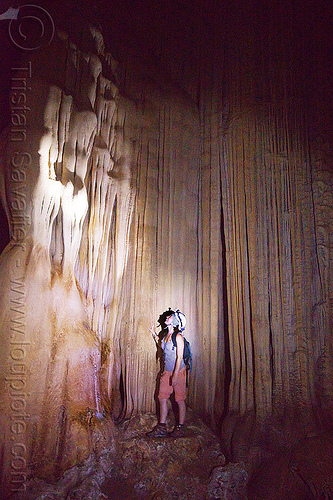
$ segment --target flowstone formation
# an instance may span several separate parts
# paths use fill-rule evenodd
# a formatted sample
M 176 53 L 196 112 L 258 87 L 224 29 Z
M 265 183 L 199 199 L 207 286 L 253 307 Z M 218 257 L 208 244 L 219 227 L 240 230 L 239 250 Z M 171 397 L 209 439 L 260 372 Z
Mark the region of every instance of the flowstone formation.
M 101 34 L 92 27 L 85 35 L 85 51 L 77 47 L 64 33 L 58 33 L 47 52 L 38 53 L 38 57 L 23 58 L 13 72 L 10 100 L 12 121 L 2 136 L 1 181 L 1 195 L 9 223 L 11 240 L 1 256 L 0 266 L 1 384 L 1 430 L 2 490 L 5 495 L 23 488 L 30 474 L 54 479 L 66 469 L 87 458 L 92 451 L 99 452 L 112 437 L 112 422 L 106 417 L 108 410 L 107 386 L 113 374 L 112 356 L 104 356 L 111 329 L 104 315 L 117 299 L 128 250 L 127 241 L 133 205 L 131 175 L 132 143 L 125 138 L 123 129 L 124 111 L 119 101 L 115 74 L 117 63 L 105 49 Z M 26 119 L 22 127 L 14 126 L 24 103 Z M 87 275 L 83 276 L 83 259 Z M 48 63 L 52 53 L 52 66 Z
M 322 25 L 327 10 L 303 3 L 277 2 L 254 3 L 218 2 L 222 10 L 198 9 L 195 2 L 178 2 L 170 11 L 159 2 L 120 2 L 126 20 L 117 15 L 117 2 L 96 2 L 109 40 L 117 41 L 121 71 L 106 50 L 99 30 L 83 28 L 92 17 L 91 6 L 82 2 L 84 21 L 75 8 L 80 2 L 58 1 L 52 13 L 56 23 L 65 17 L 64 27 L 46 48 L 24 55 L 11 66 L 11 123 L 4 134 L 1 152 L 1 195 L 10 225 L 11 241 L 0 260 L 1 394 L 3 472 L 15 488 L 35 472 L 49 481 L 60 476 L 61 472 L 113 443 L 113 426 L 107 414 L 119 421 L 155 411 L 156 377 L 159 367 L 148 327 L 169 307 L 182 309 L 188 319 L 186 333 L 193 349 L 193 368 L 190 380 L 188 403 L 219 433 L 225 454 L 232 463 L 244 463 L 248 474 L 272 459 L 276 453 L 286 454 L 304 440 L 332 431 L 333 402 L 332 283 L 332 179 L 332 91 L 330 28 Z M 287 472 L 286 485 L 294 476 L 311 484 L 312 476 L 300 461 Z M 216 495 L 223 486 L 225 474 L 240 478 L 247 475 L 235 466 L 214 476 Z M 251 486 L 253 494 L 265 494 L 265 480 L 258 475 L 258 488 Z M 327 493 L 330 477 L 316 483 L 316 491 Z M 273 483 L 280 483 L 278 468 Z

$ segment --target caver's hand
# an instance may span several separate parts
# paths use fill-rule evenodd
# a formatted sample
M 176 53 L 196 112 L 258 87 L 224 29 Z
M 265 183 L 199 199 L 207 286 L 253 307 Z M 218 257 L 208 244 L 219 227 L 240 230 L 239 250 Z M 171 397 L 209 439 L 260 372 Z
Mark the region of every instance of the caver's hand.
M 156 339 L 158 338 L 158 333 L 157 335 L 156 330 L 158 326 L 157 326 L 153 324 L 152 324 L 150 328 L 148 328 L 148 329 L 152 334 L 155 340 Z

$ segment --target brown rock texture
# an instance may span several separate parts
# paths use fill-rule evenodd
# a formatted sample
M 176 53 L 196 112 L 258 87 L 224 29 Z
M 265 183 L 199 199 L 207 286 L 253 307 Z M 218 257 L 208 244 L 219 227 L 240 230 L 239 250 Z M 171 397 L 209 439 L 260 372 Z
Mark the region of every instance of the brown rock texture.
M 1 361 L 2 369 L 1 400 L 3 475 L 5 485 L 17 486 L 16 478 L 26 478 L 33 473 L 55 478 L 63 471 L 86 458 L 112 437 L 112 423 L 102 421 L 104 409 L 108 403 L 107 388 L 114 369 L 109 369 L 112 355 L 102 359 L 102 355 L 112 342 L 105 330 L 107 322 L 103 314 L 119 294 L 120 282 L 127 256 L 127 240 L 132 209 L 129 171 L 131 144 L 124 139 L 122 110 L 117 101 L 117 86 L 112 82 L 114 62 L 109 54 L 104 53 L 100 34 L 92 28 L 85 36 L 91 42 L 92 52 L 84 53 L 60 31 L 52 41 L 53 67 L 46 63 L 48 52 L 22 58 L 19 66 L 12 67 L 11 112 L 15 117 L 18 99 L 25 97 L 29 113 L 20 141 L 12 122 L 3 133 L 3 149 L 1 185 L 2 198 L 8 218 L 11 240 L 1 256 L 1 324 L 2 340 Z M 81 278 L 82 263 L 88 274 Z M 102 361 L 105 378 L 102 382 Z M 96 282 L 96 271 L 101 278 Z M 112 285 L 105 286 L 105 280 Z
M 186 336 L 192 344 L 193 360 L 188 402 L 218 433 L 229 461 L 245 464 L 249 473 L 274 455 L 319 432 L 332 433 L 333 401 L 332 279 L 333 159 L 331 7 L 324 2 L 232 2 L 179 2 L 172 9 L 162 8 L 160 2 L 113 2 L 111 11 L 108 2 L 97 0 L 93 5 L 72 1 L 44 5 L 55 28 L 48 43 L 33 51 L 17 50 L 12 36 L 17 23 L 0 20 L 5 49 L 10 47 L 3 93 L 10 100 L 3 113 L 0 158 L 0 193 L 11 239 L 0 256 L 0 381 L 2 478 L 6 494 L 36 474 L 49 482 L 114 442 L 114 423 L 156 411 L 156 377 L 160 366 L 148 327 L 169 307 L 182 309 L 187 318 Z
M 74 467 L 68 471 L 56 482 L 52 484 L 36 479 L 29 482 L 26 492 L 16 497 L 20 500 L 35 500 L 41 498 L 93 499 L 126 500 L 162 499 L 171 500 L 175 498 L 205 500 L 207 496 L 211 470 L 225 464 L 225 458 L 221 452 L 218 438 L 193 412 L 189 412 L 185 438 L 150 438 L 145 435 L 157 421 L 155 415 L 149 414 L 133 417 L 118 427 L 114 436 L 115 438 L 111 447 L 106 446 L 102 453 L 91 457 L 79 467 Z M 167 427 L 171 430 L 175 420 L 170 416 Z
M 314 435 L 302 440 L 296 444 L 286 453 L 280 454 L 254 474 L 248 486 L 248 498 L 251 500 L 268 498 L 272 500 L 285 499 L 291 498 L 299 500 L 314 498 L 331 498 L 333 489 L 333 442 L 331 434 L 323 434 L 319 435 Z

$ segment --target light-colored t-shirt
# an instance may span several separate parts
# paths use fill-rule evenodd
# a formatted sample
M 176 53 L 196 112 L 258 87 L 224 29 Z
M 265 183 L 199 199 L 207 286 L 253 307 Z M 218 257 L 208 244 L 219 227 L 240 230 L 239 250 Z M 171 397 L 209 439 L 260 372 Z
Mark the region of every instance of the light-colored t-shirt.
M 166 341 L 162 340 L 161 346 L 164 353 L 164 369 L 167 371 L 173 372 L 175 365 L 177 357 L 177 349 L 174 345 L 171 338 L 169 342 L 164 342 Z M 181 364 L 180 369 L 184 367 L 185 365 L 184 361 L 182 360 Z

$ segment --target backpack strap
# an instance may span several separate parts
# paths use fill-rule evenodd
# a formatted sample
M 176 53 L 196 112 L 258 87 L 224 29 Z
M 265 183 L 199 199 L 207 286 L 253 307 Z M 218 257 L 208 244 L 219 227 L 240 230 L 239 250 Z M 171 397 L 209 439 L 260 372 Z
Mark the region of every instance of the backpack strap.
M 184 342 L 184 349 L 183 360 L 185 364 L 186 370 L 186 387 L 188 387 L 188 373 L 191 369 L 191 361 L 189 365 L 188 362 L 185 361 L 184 356 L 185 352 L 185 348 L 186 340 L 182 333 L 178 331 L 173 332 L 171 339 L 172 338 L 173 345 L 177 348 L 177 344 L 176 340 L 177 334 L 178 334 L 182 335 Z M 191 354 L 189 359 L 191 360 Z
M 176 338 L 178 333 L 179 333 L 178 331 L 174 331 L 172 334 L 172 341 L 174 346 L 177 347 L 177 345 Z

